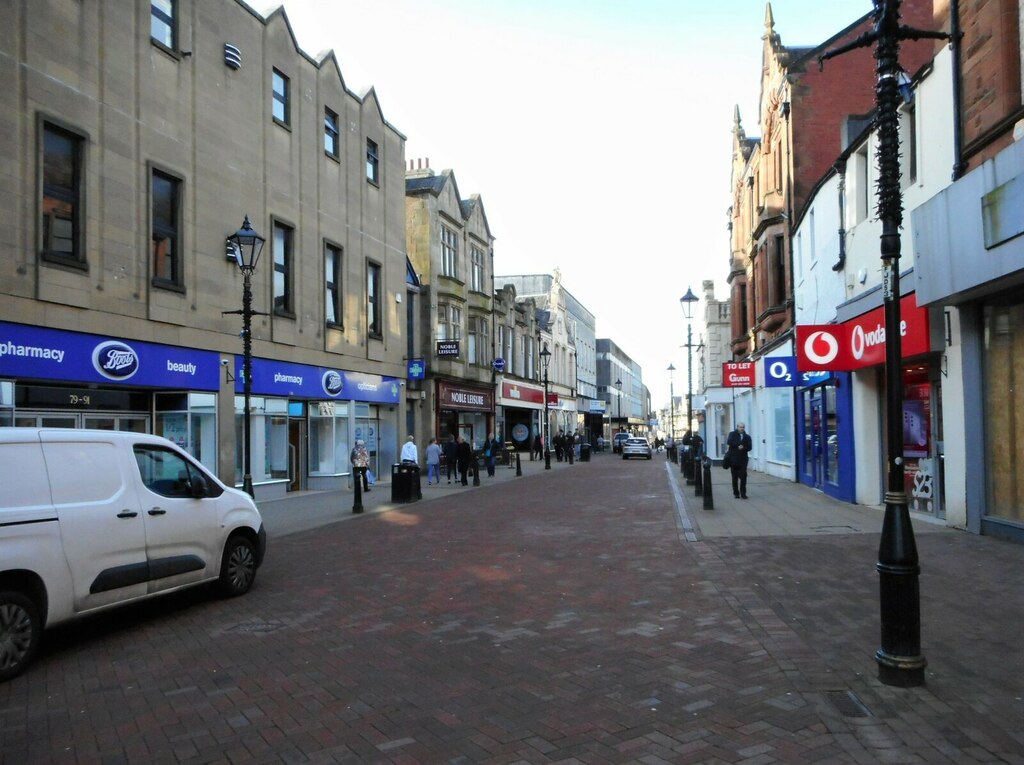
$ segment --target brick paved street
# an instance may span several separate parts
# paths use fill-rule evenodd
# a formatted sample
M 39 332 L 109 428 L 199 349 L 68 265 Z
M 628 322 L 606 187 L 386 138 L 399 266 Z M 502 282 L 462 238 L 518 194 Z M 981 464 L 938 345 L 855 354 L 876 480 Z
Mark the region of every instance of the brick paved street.
M 785 504 L 809 514 L 833 512 L 833 502 L 798 484 L 753 480 L 747 506 L 716 496 L 716 511 L 704 511 L 665 460 L 627 462 L 599 454 L 592 462 L 488 479 L 478 488 L 433 488 L 422 502 L 389 509 L 380 507 L 386 485 L 371 493 L 381 510 L 272 539 L 266 562 L 250 595 L 229 602 L 190 592 L 60 629 L 48 635 L 39 660 L 25 675 L 0 687 L 0 756 L 4 763 L 296 763 L 311 762 L 428 763 L 903 763 L 1024 762 L 1024 592 L 1020 585 L 1024 547 L 935 527 L 920 530 L 923 650 L 929 661 L 927 687 L 897 690 L 877 683 L 872 655 L 878 646 L 877 509 L 841 507 L 851 533 L 811 532 L 742 537 L 720 531 L 734 520 Z M 692 520 L 697 541 L 687 541 L 680 518 Z M 344 506 L 335 494 L 321 499 Z

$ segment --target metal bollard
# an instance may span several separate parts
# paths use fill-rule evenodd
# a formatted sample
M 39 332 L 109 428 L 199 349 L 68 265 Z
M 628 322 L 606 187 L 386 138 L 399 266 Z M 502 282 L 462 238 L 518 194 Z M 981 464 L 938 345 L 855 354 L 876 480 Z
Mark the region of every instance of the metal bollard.
M 700 497 L 703 493 L 703 476 L 702 459 L 699 457 L 695 457 L 693 464 L 693 479 L 695 496 Z
M 481 485 L 479 475 L 479 460 L 475 460 L 473 467 L 472 465 L 473 473 L 473 486 L 476 487 Z
M 522 470 L 521 465 L 520 455 L 517 451 L 516 456 L 516 476 L 521 478 L 522 474 Z M 531 455 L 532 458 L 532 452 Z
M 712 464 L 710 459 L 705 458 L 703 462 L 703 510 L 714 510 L 711 471 Z
M 354 497 L 352 510 L 353 514 L 358 514 L 363 512 L 364 510 L 362 502 L 361 475 L 358 471 L 354 470 L 353 472 L 354 486 Z

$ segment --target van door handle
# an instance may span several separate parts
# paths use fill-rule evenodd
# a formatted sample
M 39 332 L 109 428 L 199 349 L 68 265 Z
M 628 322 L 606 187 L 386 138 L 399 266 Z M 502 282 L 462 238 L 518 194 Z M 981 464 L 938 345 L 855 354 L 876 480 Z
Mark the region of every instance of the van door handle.
M 124 510 L 117 514 L 117 517 L 122 519 L 131 518 L 137 517 L 138 513 L 134 511 Z
M 162 509 L 157 507 L 147 511 L 150 516 L 162 515 L 166 513 L 166 511 Z

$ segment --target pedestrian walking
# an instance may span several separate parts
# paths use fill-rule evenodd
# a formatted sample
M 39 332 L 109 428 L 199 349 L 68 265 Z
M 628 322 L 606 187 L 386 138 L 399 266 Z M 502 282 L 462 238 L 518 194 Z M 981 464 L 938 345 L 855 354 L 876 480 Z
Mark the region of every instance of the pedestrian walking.
M 496 457 L 500 446 L 499 442 L 495 439 L 494 434 L 490 433 L 483 445 L 483 455 L 486 463 L 487 473 L 489 477 L 494 477 L 495 473 Z
M 542 459 L 543 453 L 543 441 L 541 435 L 538 433 L 535 437 L 533 444 L 533 449 L 531 453 L 531 460 L 533 460 L 533 456 L 535 452 L 537 460 Z
M 456 473 L 458 454 L 456 438 L 451 435 L 444 445 L 443 449 L 443 453 L 446 465 L 447 482 L 451 485 L 453 473 Z
M 747 499 L 747 468 L 750 450 L 752 449 L 752 438 L 746 433 L 745 424 L 740 422 L 733 431 L 728 434 L 727 441 L 728 448 L 725 457 L 730 467 L 732 486 L 734 497 Z
M 434 480 L 440 485 L 440 467 L 441 449 L 436 438 L 431 438 L 425 452 L 426 465 L 428 473 L 428 487 Z
M 357 439 L 355 445 L 351 451 L 350 456 L 350 461 L 353 467 L 354 481 L 362 481 L 362 488 L 363 492 L 370 492 L 367 473 L 370 461 L 368 452 L 362 439 Z
M 473 453 L 470 444 L 460 435 L 457 440 L 456 451 L 456 458 L 459 474 L 463 486 L 468 485 L 467 477 L 470 466 L 473 459 Z
M 402 463 L 411 464 L 418 464 L 418 450 L 414 440 L 414 436 L 409 435 L 406 442 L 402 448 L 400 458 Z

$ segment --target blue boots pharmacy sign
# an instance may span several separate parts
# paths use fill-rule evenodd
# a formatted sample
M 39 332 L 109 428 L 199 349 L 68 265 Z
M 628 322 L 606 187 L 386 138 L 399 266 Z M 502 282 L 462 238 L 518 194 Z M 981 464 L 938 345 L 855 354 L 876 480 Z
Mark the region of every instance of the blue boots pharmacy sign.
M 206 351 L 4 322 L 0 322 L 0 377 L 121 385 L 190 390 L 217 390 L 219 386 L 219 353 Z

